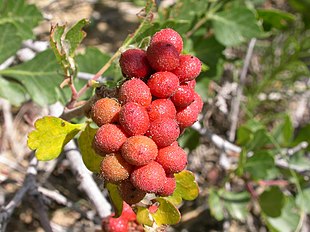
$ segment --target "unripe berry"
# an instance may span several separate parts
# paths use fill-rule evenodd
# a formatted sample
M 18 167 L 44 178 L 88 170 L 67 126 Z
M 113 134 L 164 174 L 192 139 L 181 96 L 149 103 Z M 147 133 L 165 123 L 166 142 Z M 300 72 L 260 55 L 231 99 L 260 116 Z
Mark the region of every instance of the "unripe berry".
M 159 149 L 158 155 L 156 159 L 156 163 L 157 162 L 162 165 L 162 166 L 167 174 L 171 174 L 181 172 L 179 171 L 183 171 L 187 164 L 187 157 L 186 153 L 181 147 L 177 146 L 169 146 Z
M 151 103 L 152 99 L 152 96 L 149 87 L 140 79 L 134 78 L 134 79 L 124 82 L 119 91 L 119 98 L 120 102 L 124 105 L 128 102 L 135 102 L 143 106 L 147 106 Z
M 181 83 L 195 79 L 200 73 L 201 71 L 201 62 L 197 57 L 190 55 L 180 55 L 180 60 L 179 65 L 175 70 L 171 71 L 178 76 Z
M 127 139 L 123 145 L 121 149 L 121 153 L 124 159 L 129 163 L 133 165 L 140 166 L 148 164 L 150 161 L 155 160 L 156 156 L 157 156 L 158 152 L 157 146 L 153 140 L 145 136 L 139 135 L 137 136 L 133 136 Z
M 125 133 L 121 128 L 119 125 L 111 124 L 106 124 L 101 126 L 98 130 L 95 135 L 93 144 L 95 151 L 100 151 L 101 154 L 106 154 L 113 153 L 119 151 L 124 142 L 126 141 L 127 137 Z
M 142 135 L 148 130 L 149 126 L 149 119 L 148 114 L 145 108 L 142 106 L 136 103 L 132 102 L 128 102 L 121 108 L 119 116 L 119 121 L 121 125 L 124 130 L 129 136 L 138 135 Z
M 195 98 L 193 102 L 188 106 L 184 108 L 177 111 L 176 119 L 181 128 L 185 128 L 190 126 L 196 122 L 199 114 L 201 111 L 203 106 L 203 102 L 200 96 L 196 93 L 195 94 Z
M 122 198 L 126 203 L 130 205 L 135 204 L 139 202 L 145 197 L 146 193 L 146 192 L 139 189 L 134 186 L 129 179 L 124 181 L 123 181 L 118 185 L 118 189 Z
M 186 107 L 191 104 L 194 100 L 194 93 L 195 93 L 194 89 L 193 89 L 187 85 L 180 85 L 177 91 L 176 91 L 174 95 L 172 95 L 171 100 L 174 104 L 176 108 L 182 108 Z
M 151 45 L 152 43 L 161 42 L 165 42 L 170 43 L 175 47 L 178 52 L 180 54 L 183 48 L 183 43 L 182 38 L 179 34 L 179 33 L 170 28 L 166 28 L 157 32 L 152 36 L 151 41 Z
M 106 155 L 102 161 L 101 162 L 100 169 L 100 173 L 105 180 L 112 183 L 118 183 L 121 181 L 125 180 L 130 177 L 129 176 L 133 168 L 129 163 L 127 163 L 119 153 L 113 153 Z
M 149 137 L 154 140 L 158 147 L 164 147 L 168 146 L 174 142 L 179 137 L 180 131 L 179 127 L 176 121 L 176 120 L 168 118 L 164 118 L 162 119 L 158 119 L 150 123 L 150 125 L 149 129 L 145 135 Z
M 145 51 L 140 49 L 129 49 L 122 53 L 119 61 L 122 72 L 125 77 L 132 78 L 144 78 L 150 75 L 151 71 L 151 68 L 148 62 Z
M 110 98 L 102 98 L 95 102 L 96 103 L 92 106 L 91 113 L 91 117 L 93 120 L 99 127 L 105 124 L 110 123 L 117 122 L 118 120 L 119 112 L 121 107 L 119 103 L 115 100 Z
M 151 105 L 150 105 L 146 108 L 149 116 L 150 121 L 155 121 L 153 120 L 164 118 L 168 118 L 175 119 L 176 115 L 176 109 L 172 101 L 168 99 L 157 99 L 153 101 L 152 101 Z
M 163 188 L 159 191 L 156 193 L 160 196 L 164 197 L 172 195 L 176 187 L 176 181 L 173 175 L 169 176 L 167 176 L 166 180 L 165 178 L 165 182 Z
M 146 192 L 150 193 L 154 193 L 157 192 L 163 187 L 166 176 L 165 172 L 162 166 L 156 162 L 152 161 L 148 164 L 143 166 L 137 167 L 136 168 L 132 173 L 130 179 L 133 185 L 139 189 Z
M 165 71 L 167 72 L 157 72 L 152 75 L 148 81 L 147 84 L 150 89 L 152 95 L 159 98 L 168 98 L 174 94 L 177 90 L 179 86 L 179 80 L 177 76 L 170 72 Z
M 175 47 L 171 44 L 166 42 L 153 42 L 155 43 L 151 43 L 147 50 L 147 58 L 151 67 L 157 71 L 169 71 L 173 70 L 177 68 L 179 64 L 179 54 Z

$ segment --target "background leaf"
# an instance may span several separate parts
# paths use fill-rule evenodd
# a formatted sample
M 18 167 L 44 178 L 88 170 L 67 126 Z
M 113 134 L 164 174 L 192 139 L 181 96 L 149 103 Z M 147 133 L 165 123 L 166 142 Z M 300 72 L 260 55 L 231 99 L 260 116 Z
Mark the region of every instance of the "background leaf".
M 7 24 L 1 25 L 0 23 L 0 32 L 1 30 L 0 37 L 0 64 L 1 64 L 7 59 L 11 56 L 15 54 L 20 47 L 21 47 L 22 39 L 21 37 L 17 35 L 17 31 L 16 27 L 12 24 Z M 1 21 L 1 16 L 0 19 Z
M 11 81 L 13 80 L 8 80 L 3 77 L 0 74 L 0 97 L 7 99 L 12 105 L 18 106 L 22 104 L 24 102 L 29 99 L 29 97 L 22 85 L 21 85 L 17 82 Z
M 51 160 L 57 158 L 60 154 L 63 148 L 82 128 L 83 124 L 72 124 L 66 121 L 56 117 L 50 116 L 46 116 L 37 120 L 35 123 L 35 130 L 29 133 L 28 138 L 28 147 L 32 150 L 36 150 L 35 154 L 38 160 L 44 161 Z
M 220 197 L 215 189 L 211 188 L 209 191 L 208 201 L 208 205 L 209 205 L 212 216 L 213 216 L 219 221 L 223 220 L 224 218 L 224 212 L 222 203 Z
M 281 212 L 285 202 L 284 201 L 284 196 L 282 192 L 279 188 L 279 187 L 274 186 L 269 189 L 264 191 L 259 197 L 259 203 L 262 210 L 267 216 L 272 217 L 279 217 L 281 214 Z

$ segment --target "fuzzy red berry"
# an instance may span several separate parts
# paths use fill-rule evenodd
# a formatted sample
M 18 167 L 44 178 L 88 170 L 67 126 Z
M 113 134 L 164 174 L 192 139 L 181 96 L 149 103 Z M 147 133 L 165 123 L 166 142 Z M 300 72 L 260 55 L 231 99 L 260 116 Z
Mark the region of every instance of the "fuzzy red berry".
M 146 136 L 147 136 L 154 140 L 158 147 L 164 147 L 168 146 L 174 142 L 178 138 L 180 134 L 180 130 L 176 120 L 168 118 L 164 118 L 162 119 L 158 119 L 150 123 L 150 125 L 149 129 L 146 134 Z
M 146 193 L 146 192 L 141 190 L 137 188 L 132 184 L 130 180 L 124 180 L 126 181 L 122 181 L 118 186 L 118 189 L 122 198 L 126 203 L 130 205 L 135 204 L 139 202 L 145 197 Z
M 122 156 L 118 153 L 112 153 L 107 155 L 106 155 L 102 161 L 101 162 L 100 169 L 100 173 L 105 180 L 112 183 L 118 183 L 121 181 L 126 180 L 129 176 L 133 168 L 130 164 L 126 162 Z
M 150 161 L 155 160 L 156 156 L 157 156 L 158 152 L 157 146 L 153 140 L 145 136 L 139 135 L 137 136 L 133 136 L 127 139 L 123 145 L 121 149 L 121 152 L 124 159 L 129 163 L 133 165 L 140 166 L 148 164 Z
M 150 105 L 146 108 L 149 116 L 150 121 L 153 121 L 157 119 L 164 118 L 168 118 L 175 119 L 176 115 L 176 109 L 172 101 L 168 99 L 157 99 L 153 101 L 152 101 L 151 105 Z
M 166 176 L 165 172 L 162 166 L 156 162 L 154 161 L 153 161 L 148 164 L 143 166 L 137 167 L 132 173 L 130 179 L 133 185 L 139 189 L 146 192 L 150 193 L 154 193 L 157 192 L 163 187 Z
M 123 202 L 123 208 L 121 216 L 122 217 L 128 220 L 129 221 L 135 221 L 136 219 L 136 215 L 130 206 L 124 201 Z
M 157 193 L 158 195 L 164 197 L 172 195 L 176 187 L 176 181 L 173 175 L 171 176 L 167 176 L 167 179 L 166 177 L 165 182 L 163 188 L 159 191 Z
M 117 218 L 113 218 L 113 215 L 112 215 L 108 217 L 103 219 L 102 222 L 102 228 L 103 232 L 128 232 L 128 220 L 125 218 L 121 217 Z
M 129 49 L 122 53 L 119 61 L 122 72 L 125 77 L 132 78 L 144 78 L 150 75 L 151 71 L 151 68 L 148 62 L 145 51 L 141 49 Z
M 200 74 L 201 70 L 201 61 L 196 57 L 191 55 L 185 54 L 187 55 L 180 55 L 180 62 L 178 67 L 174 70 L 172 72 L 178 76 L 181 83 L 184 82 L 189 81 L 194 79 Z
M 151 103 L 152 99 L 152 96 L 149 87 L 140 79 L 134 78 L 134 79 L 124 82 L 119 91 L 119 98 L 120 102 L 124 105 L 128 102 L 135 102 L 140 104 L 143 106 L 147 106 Z
M 174 46 L 170 43 L 159 41 L 161 42 L 157 42 L 151 43 L 147 50 L 147 58 L 152 68 L 157 71 L 170 71 L 176 69 L 179 65 L 179 53 Z
M 183 84 L 188 86 L 195 90 L 196 84 L 196 80 L 194 79 L 189 81 L 183 83 Z
M 127 137 L 125 133 L 121 128 L 119 125 L 111 124 L 106 124 L 101 126 L 98 130 L 95 135 L 93 144 L 96 152 L 97 151 L 101 153 L 99 154 L 106 154 L 113 153 L 119 151 L 124 142 L 126 141 Z
M 180 85 L 174 95 L 172 95 L 171 100 L 174 104 L 176 108 L 182 108 L 186 107 L 191 104 L 194 100 L 194 95 L 195 91 L 190 86 L 186 85 Z
M 195 98 L 193 102 L 188 106 L 177 111 L 176 119 L 181 128 L 185 128 L 190 126 L 196 122 L 198 116 L 201 111 L 203 106 L 203 102 L 200 96 L 196 93 L 195 94 Z
M 96 103 L 92 106 L 91 113 L 91 117 L 96 124 L 100 127 L 104 124 L 116 122 L 118 121 L 119 112 L 121 107 L 119 103 L 115 100 L 110 98 L 102 98 L 95 102 Z
M 179 33 L 174 30 L 170 28 L 166 28 L 157 32 L 153 35 L 151 39 L 151 43 L 161 42 L 161 41 L 165 42 L 170 43 L 175 47 L 179 54 L 183 49 L 183 43 L 182 38 L 179 34 Z
M 181 171 L 186 167 L 187 163 L 187 157 L 186 153 L 181 147 L 177 146 L 169 146 L 159 149 L 158 155 L 156 159 L 156 163 L 157 162 L 162 165 L 162 166 L 167 174 L 171 174 L 180 172 Z
M 167 98 L 173 95 L 177 90 L 179 86 L 179 80 L 177 76 L 170 72 L 164 71 L 166 72 L 157 72 L 152 75 L 148 81 L 147 84 L 150 89 L 152 95 L 158 98 Z
M 119 116 L 119 121 L 121 125 L 124 130 L 129 136 L 138 135 L 142 135 L 148 130 L 149 126 L 149 119 L 148 114 L 145 108 L 139 104 L 132 102 L 128 102 L 121 108 Z

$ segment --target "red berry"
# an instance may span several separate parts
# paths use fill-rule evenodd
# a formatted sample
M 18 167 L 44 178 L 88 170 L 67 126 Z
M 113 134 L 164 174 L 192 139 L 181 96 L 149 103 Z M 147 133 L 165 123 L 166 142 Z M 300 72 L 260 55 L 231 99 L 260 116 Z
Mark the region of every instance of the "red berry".
M 159 99 L 152 101 L 151 105 L 150 105 L 146 108 L 149 116 L 150 121 L 155 121 L 153 120 L 164 118 L 168 118 L 175 119 L 176 115 L 176 109 L 172 101 L 168 99 Z
M 158 152 L 157 146 L 153 140 L 145 136 L 139 135 L 137 136 L 133 136 L 127 139 L 123 145 L 121 149 L 122 155 L 125 160 L 129 163 L 133 165 L 140 166 L 148 164 L 150 161 L 155 160 L 156 156 L 157 156 Z
M 128 232 L 128 220 L 122 217 L 116 218 L 112 218 L 113 214 L 107 218 L 103 219 L 102 222 L 102 228 L 103 232 Z
M 176 181 L 173 175 L 171 176 L 169 178 L 169 176 L 166 178 L 165 183 L 162 189 L 158 192 L 156 193 L 160 196 L 164 197 L 172 195 L 176 187 Z
M 147 50 L 147 58 L 151 67 L 157 71 L 169 71 L 173 70 L 177 68 L 179 64 L 179 54 L 175 47 L 171 44 L 166 42 L 153 42 L 155 43 L 151 43 Z
M 126 180 L 129 176 L 131 172 L 133 167 L 128 163 L 126 162 L 122 156 L 118 153 L 111 153 L 104 157 L 104 158 L 101 162 L 100 168 L 102 177 L 107 181 L 113 183 L 118 183 L 121 181 Z
M 156 159 L 156 163 L 157 162 L 162 165 L 162 166 L 167 174 L 171 174 L 181 172 L 179 171 L 183 171 L 187 164 L 187 157 L 186 153 L 181 147 L 177 146 L 169 146 L 159 149 L 158 155 Z
M 161 41 L 165 42 L 170 43 L 175 47 L 179 54 L 181 52 L 183 48 L 183 43 L 182 38 L 179 34 L 179 33 L 170 28 L 165 28 L 167 29 L 163 29 L 158 32 L 155 33 L 151 39 L 151 43 L 161 42 Z
M 179 127 L 176 121 L 176 120 L 168 118 L 164 118 L 162 119 L 158 119 L 150 123 L 150 125 L 149 129 L 146 134 L 146 136 L 147 136 L 154 140 L 158 147 L 164 147 L 168 146 L 174 142 L 179 137 L 180 131 Z
M 177 111 L 176 119 L 181 128 L 189 127 L 190 126 L 196 122 L 199 114 L 201 111 L 203 106 L 203 102 L 200 96 L 196 93 L 195 94 L 195 100 L 188 106 Z
M 190 55 L 180 55 L 180 60 L 179 65 L 175 70 L 171 71 L 178 76 L 181 83 L 184 82 L 189 81 L 194 79 L 200 74 L 201 70 L 201 62 L 197 57 Z
M 194 100 L 194 95 L 195 91 L 190 86 L 186 85 L 180 85 L 178 89 L 175 93 L 176 94 L 172 95 L 171 100 L 174 104 L 176 108 L 182 108 L 186 107 L 191 104 Z
M 128 220 L 129 221 L 135 221 L 136 219 L 136 215 L 130 206 L 124 201 L 123 202 L 123 208 L 121 216 L 122 217 Z
M 113 153 L 118 151 L 126 140 L 127 138 L 126 134 L 123 131 L 120 126 L 113 124 L 105 124 L 100 127 L 96 133 L 94 138 L 94 142 L 93 144 L 95 148 L 96 151 L 99 151 L 105 154 Z
M 102 98 L 95 102 L 96 103 L 92 106 L 91 113 L 91 117 L 96 124 L 100 127 L 104 124 L 116 122 L 118 121 L 119 112 L 121 107 L 119 103 L 115 100 L 110 98 Z
M 130 205 L 135 204 L 139 202 L 145 197 L 146 193 L 146 192 L 139 189 L 134 186 L 129 179 L 124 181 L 123 181 L 118 185 L 118 189 L 122 198 L 126 203 Z
M 122 53 L 119 61 L 122 72 L 125 77 L 132 78 L 144 78 L 150 75 L 151 71 L 151 68 L 148 62 L 145 51 L 140 49 L 129 49 Z
M 190 87 L 195 90 L 196 84 L 196 80 L 195 79 L 182 83 Z
M 157 72 L 152 75 L 148 81 L 147 84 L 150 89 L 152 95 L 159 98 L 167 98 L 174 94 L 177 90 L 179 86 L 179 80 L 177 76 L 170 72 L 165 71 L 167 72 Z
M 142 106 L 136 103 L 132 102 L 128 102 L 121 108 L 119 116 L 119 121 L 121 125 L 124 130 L 129 136 L 138 135 L 142 135 L 148 130 L 149 126 L 149 119 L 148 114 L 145 108 Z
M 135 102 L 140 104 L 143 106 L 147 106 L 151 103 L 152 99 L 152 96 L 149 87 L 140 79 L 135 79 L 129 80 L 123 83 L 124 84 L 120 87 L 119 94 L 119 99 L 122 104 L 126 104 L 128 102 Z
M 141 190 L 149 193 L 153 193 L 157 192 L 163 187 L 166 176 L 165 172 L 161 165 L 154 161 L 152 161 L 148 164 L 143 166 L 137 167 L 136 168 L 132 173 L 130 179 L 133 185 L 136 187 Z

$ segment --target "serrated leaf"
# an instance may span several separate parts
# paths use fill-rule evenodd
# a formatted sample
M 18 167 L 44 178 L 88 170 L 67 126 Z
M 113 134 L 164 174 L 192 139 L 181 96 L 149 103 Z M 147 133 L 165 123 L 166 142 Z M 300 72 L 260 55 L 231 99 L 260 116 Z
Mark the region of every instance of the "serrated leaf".
M 99 173 L 100 171 L 100 164 L 103 158 L 104 157 L 99 156 L 94 150 L 92 145 L 94 136 L 95 136 L 97 129 L 92 129 L 88 123 L 87 125 L 80 135 L 78 139 L 78 143 L 80 151 L 81 152 L 83 161 L 86 167 L 91 171 L 95 173 Z
M 33 59 L 29 61 L 11 68 L 0 70 L 0 74 L 10 77 L 22 83 L 25 88 L 30 96 L 34 101 L 40 105 L 44 105 L 51 104 L 57 101 L 58 99 L 57 91 L 59 91 L 59 85 L 63 79 L 58 71 L 59 66 L 58 65 L 51 50 L 47 50 L 41 53 L 40 53 Z
M 122 214 L 123 206 L 123 200 L 119 192 L 117 185 L 109 182 L 106 182 L 105 186 L 107 189 L 109 193 L 109 196 L 111 200 L 114 207 L 115 215 L 114 217 L 118 217 Z
M 1 64 L 7 59 L 11 56 L 15 54 L 20 47 L 21 47 L 22 39 L 21 37 L 17 35 L 17 31 L 16 27 L 12 24 L 3 24 L 5 25 L 0 25 L 0 32 L 1 30 L 0 37 L 0 64 Z
M 151 214 L 153 218 L 157 225 L 162 225 L 166 224 L 169 225 L 173 225 L 178 224 L 181 218 L 181 215 L 177 208 L 173 205 L 170 201 L 163 198 L 157 198 L 155 199 L 159 204 L 157 211 L 155 213 Z
M 66 34 L 65 39 L 68 52 L 66 52 L 69 56 L 73 57 L 76 49 L 84 38 L 85 38 L 86 34 L 87 33 L 83 31 L 82 28 L 89 24 L 89 20 L 85 19 L 83 19 L 78 22 L 72 27 L 70 28 Z
M 3 77 L 1 75 L 0 78 L 0 97 L 7 99 L 12 105 L 18 106 L 22 103 L 29 99 L 29 97 L 26 92 L 24 88 L 18 83 L 13 81 L 9 81 Z
M 216 39 L 221 43 L 226 46 L 236 46 L 242 43 L 247 41 L 248 39 L 260 37 L 262 36 L 262 32 L 260 27 L 259 27 L 254 14 L 252 11 L 244 7 L 240 7 L 238 8 L 228 9 L 224 11 L 219 12 L 211 16 L 212 21 L 215 35 Z
M 182 201 L 182 199 L 187 200 L 193 200 L 197 197 L 199 193 L 199 189 L 193 173 L 187 170 L 184 170 L 184 171 L 174 174 L 176 181 L 176 188 L 172 196 L 165 198 L 172 202 L 176 205 L 180 204 Z
M 36 129 L 28 134 L 28 139 L 27 143 L 29 148 L 32 150 L 36 150 L 35 154 L 38 160 L 45 161 L 51 160 L 57 158 L 61 153 L 63 148 L 82 128 L 83 124 L 72 124 L 66 121 L 56 117 L 50 116 L 46 116 L 37 120 L 35 123 L 35 127 Z
M 279 188 L 279 187 L 274 186 L 269 189 L 264 191 L 259 197 L 259 203 L 262 210 L 268 217 L 273 217 L 275 218 L 280 216 L 281 214 L 281 212 L 285 202 L 284 195 L 280 189 Z
M 150 214 L 147 208 L 139 206 L 137 208 L 137 215 L 136 213 L 137 218 L 137 222 L 144 225 L 151 226 L 153 225 L 153 222 L 150 217 Z
M 209 205 L 212 216 L 213 216 L 219 221 L 223 220 L 224 218 L 224 212 L 222 203 L 220 197 L 217 192 L 217 191 L 212 188 L 211 188 L 209 192 L 208 201 L 208 205 Z
M 35 5 L 31 4 L 27 4 L 25 0 L 18 0 L 14 1 L 10 0 L 0 0 L 0 25 L 3 24 L 10 23 L 14 25 L 17 29 L 18 34 L 23 40 L 35 38 L 33 33 L 32 30 L 42 19 L 42 15 Z

